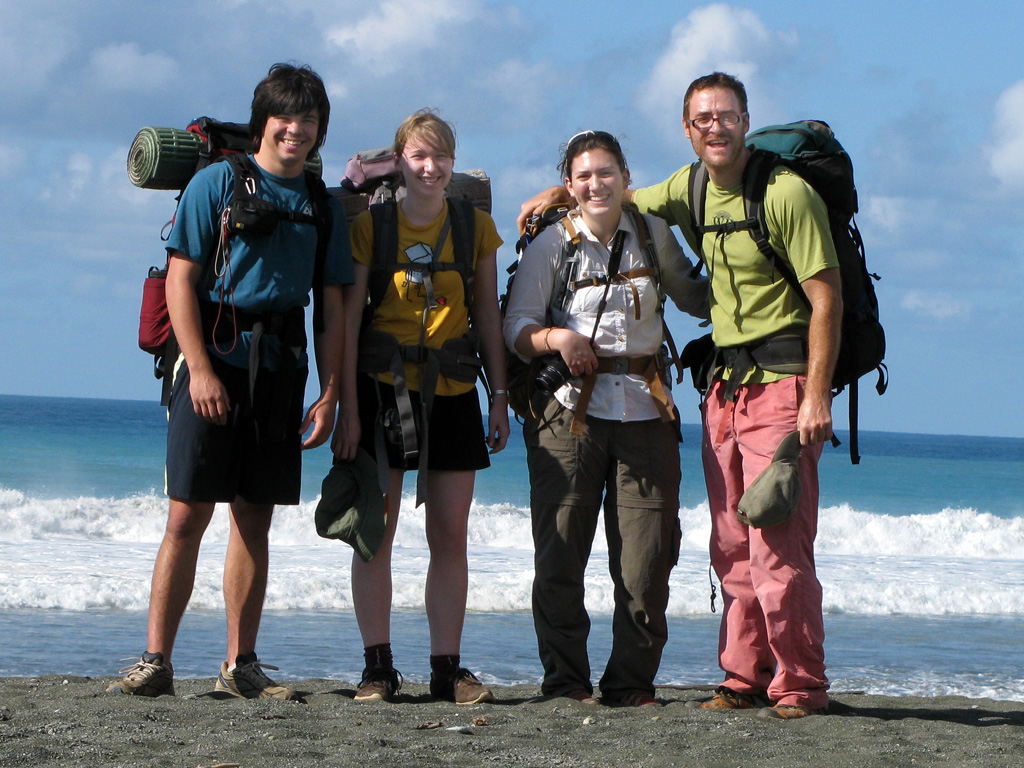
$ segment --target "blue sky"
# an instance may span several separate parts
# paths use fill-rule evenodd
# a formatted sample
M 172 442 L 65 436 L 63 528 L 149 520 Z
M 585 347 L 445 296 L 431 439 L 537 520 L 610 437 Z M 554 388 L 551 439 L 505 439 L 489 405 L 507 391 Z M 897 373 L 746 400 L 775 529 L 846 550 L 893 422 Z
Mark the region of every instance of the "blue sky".
M 245 122 L 253 87 L 276 60 L 306 61 L 322 74 L 332 97 L 332 118 L 324 153 L 325 179 L 336 184 L 353 152 L 386 144 L 403 116 L 422 106 L 435 107 L 459 129 L 458 168 L 483 168 L 492 178 L 495 220 L 507 244 L 499 253 L 500 264 L 511 262 L 517 206 L 537 190 L 555 182 L 558 145 L 581 128 L 602 128 L 621 136 L 637 186 L 659 181 L 694 158 L 680 126 L 680 99 L 690 79 L 718 68 L 736 74 L 748 85 L 752 126 L 812 117 L 828 121 L 855 161 L 869 266 L 883 277 L 878 289 L 889 345 L 890 390 L 884 397 L 862 393 L 861 429 L 1024 437 L 1024 409 L 1000 400 L 1018 390 L 1024 364 L 1019 297 L 1024 279 L 1024 61 L 1020 54 L 1024 9 L 1004 2 L 863 2 L 826 5 L 808 0 L 706 4 L 656 1 L 506 2 L 499 0 L 303 0 L 152 3 L 45 0 L 27 4 L 0 0 L 0 375 L 0 393 L 148 399 L 159 397 L 147 356 L 135 347 L 141 282 L 148 267 L 163 260 L 158 232 L 173 210 L 173 194 L 135 189 L 124 171 L 128 147 L 139 129 L 148 125 L 183 127 L 198 115 Z M 690 321 L 673 316 L 673 331 L 680 344 L 698 331 Z M 696 422 L 695 398 L 684 384 L 683 420 Z M 836 403 L 837 424 L 845 425 L 846 396 Z

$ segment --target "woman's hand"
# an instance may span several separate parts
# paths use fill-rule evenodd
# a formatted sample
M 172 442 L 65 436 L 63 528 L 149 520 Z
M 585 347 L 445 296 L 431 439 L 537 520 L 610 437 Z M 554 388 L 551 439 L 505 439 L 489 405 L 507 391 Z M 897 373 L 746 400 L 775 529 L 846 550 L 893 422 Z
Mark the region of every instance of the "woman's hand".
M 361 435 L 361 426 L 356 409 L 342 406 L 339 413 L 338 424 L 333 436 L 331 445 L 333 453 L 339 460 L 350 461 L 355 458 Z
M 503 393 L 494 395 L 490 405 L 488 420 L 488 430 L 486 438 L 486 443 L 491 454 L 499 452 L 505 448 L 510 432 L 508 413 L 508 395 Z
M 547 333 L 546 344 L 552 351 L 556 351 L 560 354 L 567 365 L 572 376 L 582 376 L 595 372 L 597 364 L 597 357 L 589 338 L 569 329 L 561 328 L 553 328 Z

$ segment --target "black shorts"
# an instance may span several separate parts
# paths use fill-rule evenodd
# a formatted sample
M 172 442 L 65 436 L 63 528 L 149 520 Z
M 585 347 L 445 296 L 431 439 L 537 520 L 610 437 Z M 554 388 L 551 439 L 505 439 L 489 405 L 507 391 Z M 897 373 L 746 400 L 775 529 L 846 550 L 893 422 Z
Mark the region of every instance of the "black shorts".
M 485 431 L 476 388 L 464 394 L 451 396 L 434 396 L 431 417 L 428 426 L 428 469 L 442 471 L 473 471 L 488 468 L 490 463 L 485 440 Z M 361 431 L 360 446 L 376 459 L 375 437 L 378 408 L 377 385 L 370 375 L 359 374 L 357 387 Z M 419 469 L 418 455 L 406 462 L 401 448 L 397 445 L 387 442 L 389 468 L 411 470 Z M 393 386 L 380 381 L 381 406 L 384 410 L 395 407 L 395 395 Z M 420 405 L 419 391 L 409 391 L 413 409 L 418 417 Z
M 300 495 L 302 437 L 299 432 L 304 410 L 303 400 L 307 370 L 305 366 L 291 372 L 274 372 L 260 369 L 255 388 L 255 409 L 250 401 L 248 370 L 239 368 L 212 356 L 213 370 L 227 389 L 231 409 L 226 425 L 214 425 L 195 413 L 189 392 L 189 372 L 183 360 L 176 375 L 168 408 L 166 492 L 171 498 L 200 502 L 230 502 L 239 497 L 253 504 L 298 504 Z M 267 423 L 275 408 L 286 408 L 284 435 L 279 439 L 271 439 Z M 290 387 L 285 377 L 293 377 Z

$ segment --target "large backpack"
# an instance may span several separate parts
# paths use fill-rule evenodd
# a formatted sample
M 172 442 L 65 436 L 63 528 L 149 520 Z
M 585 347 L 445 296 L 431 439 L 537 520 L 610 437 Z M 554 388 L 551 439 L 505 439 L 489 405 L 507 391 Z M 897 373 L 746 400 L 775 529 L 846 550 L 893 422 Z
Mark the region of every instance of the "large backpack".
M 509 275 L 505 291 L 499 301 L 501 315 L 504 319 L 519 263 L 528 245 L 546 228 L 553 225 L 560 226 L 562 236 L 559 269 L 554 281 L 545 321 L 548 325 L 555 324 L 560 313 L 565 313 L 571 300 L 579 270 L 579 251 L 580 237 L 568 217 L 570 206 L 566 204 L 553 204 L 540 214 L 529 218 L 524 233 L 516 245 L 517 258 L 506 270 Z M 509 404 L 518 419 L 523 421 L 537 410 L 533 402 L 535 394 L 535 381 L 539 367 L 543 365 L 545 358 L 537 357 L 525 362 L 514 352 L 506 355 L 506 376 Z M 645 263 L 654 270 L 654 281 L 657 288 L 665 342 L 669 349 L 667 363 L 676 365 L 678 372 L 677 383 L 682 382 L 682 372 L 674 341 L 664 319 L 663 311 L 665 296 L 662 290 L 661 270 L 657 250 L 645 219 L 634 206 L 623 206 L 632 215 Z
M 247 125 L 221 122 L 208 117 L 201 117 L 192 121 L 186 130 L 146 127 L 137 134 L 128 154 L 128 174 L 134 185 L 148 189 L 184 189 L 196 172 L 217 161 L 228 161 L 232 166 L 234 179 L 227 226 L 228 235 L 264 235 L 277 220 L 284 219 L 316 225 L 318 235 L 314 271 L 314 329 L 323 329 L 321 292 L 323 284 L 323 271 L 332 223 L 326 187 L 320 176 L 321 165 L 319 155 L 307 161 L 305 169 L 306 182 L 313 211 L 313 216 L 281 211 L 257 196 L 254 172 L 247 154 L 251 144 Z M 180 352 L 171 327 L 166 301 L 165 285 L 168 261 L 162 267 L 152 266 L 144 282 L 139 331 L 139 347 L 154 356 L 154 377 L 162 380 L 161 405 L 169 402 L 173 368 Z M 164 226 L 161 238 L 166 240 L 174 218 Z M 213 278 L 212 270 L 208 270 L 208 280 Z
M 805 303 L 810 305 L 795 275 L 770 245 L 764 210 L 764 199 L 770 174 L 777 165 L 784 165 L 800 175 L 821 197 L 827 207 L 831 233 L 838 258 L 842 285 L 843 309 L 839 355 L 831 386 L 837 393 L 845 388 L 849 393 L 850 456 L 853 464 L 859 464 L 857 429 L 858 409 L 858 379 L 875 370 L 878 376 L 875 388 L 879 395 L 885 392 L 888 382 L 887 368 L 883 360 L 885 352 L 885 335 L 879 320 L 879 309 L 873 283 L 879 276 L 867 270 L 863 241 L 852 217 L 859 209 L 851 159 L 825 122 L 809 120 L 782 125 L 765 127 L 747 134 L 746 144 L 753 151 L 743 173 L 745 220 L 724 225 L 704 225 L 708 173 L 702 162 L 692 164 L 688 192 L 691 221 L 697 240 L 701 245 L 704 232 L 747 230 L 760 251 Z
M 379 407 L 374 437 L 377 457 L 387 457 L 386 436 L 392 431 L 406 462 L 417 456 L 421 469 L 428 466 L 428 426 L 439 375 L 470 384 L 479 378 L 488 386 L 479 352 L 478 334 L 473 325 L 473 304 L 475 232 L 475 205 L 467 199 L 447 199 L 447 213 L 440 240 L 432 249 L 431 258 L 422 262 L 399 262 L 398 203 L 392 200 L 371 205 L 373 240 L 367 299 L 359 340 L 358 371 L 375 375 L 389 373 L 393 376 L 396 407 L 386 413 L 378 390 Z M 405 272 L 408 279 L 424 285 L 427 298 L 419 344 L 403 345 L 390 333 L 372 327 L 373 314 L 383 301 L 396 272 Z M 440 348 L 426 347 L 425 340 L 427 321 L 433 301 L 433 274 L 443 271 L 456 271 L 461 277 L 465 302 L 470 319 L 470 328 L 464 336 L 447 339 Z M 417 413 L 412 406 L 404 363 L 417 363 L 420 370 L 420 409 Z M 378 460 L 378 479 L 381 491 L 386 494 L 389 483 L 388 461 Z M 426 499 L 426 471 L 418 474 L 416 506 Z M 439 258 L 448 236 L 452 242 L 454 257 L 453 262 L 440 262 Z

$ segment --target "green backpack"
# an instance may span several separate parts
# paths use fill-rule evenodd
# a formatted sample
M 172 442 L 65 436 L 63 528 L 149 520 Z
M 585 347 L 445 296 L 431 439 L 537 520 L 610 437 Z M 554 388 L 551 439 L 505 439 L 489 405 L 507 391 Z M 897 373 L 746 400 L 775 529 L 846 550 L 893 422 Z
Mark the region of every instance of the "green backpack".
M 703 226 L 708 178 L 707 170 L 699 160 L 691 166 L 688 195 L 692 226 L 700 243 L 705 232 L 747 230 L 761 252 L 808 306 L 808 301 L 795 275 L 770 245 L 764 211 L 764 199 L 770 174 L 777 165 L 784 165 L 800 175 L 822 198 L 828 210 L 830 229 L 838 257 L 842 286 L 843 312 L 839 355 L 832 383 L 837 393 L 845 388 L 849 393 L 850 454 L 853 465 L 859 463 L 857 431 L 858 403 L 858 378 L 874 371 L 878 374 L 875 389 L 881 396 L 888 386 L 887 368 L 883 360 L 885 353 L 885 334 L 879 319 L 879 307 L 873 284 L 880 276 L 867 270 L 863 240 L 853 218 L 859 207 L 851 160 L 827 124 L 820 121 L 808 120 L 788 124 L 764 127 L 747 134 L 746 143 L 753 152 L 744 171 L 744 220 L 723 225 Z M 697 253 L 702 264 L 704 254 Z

